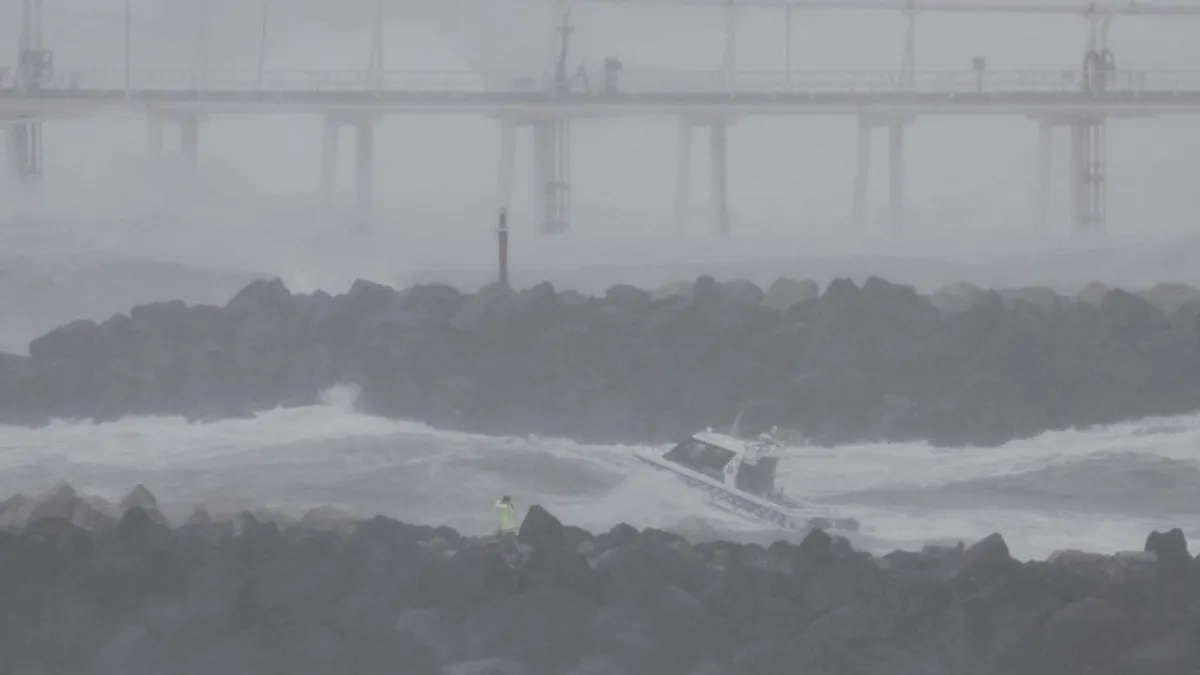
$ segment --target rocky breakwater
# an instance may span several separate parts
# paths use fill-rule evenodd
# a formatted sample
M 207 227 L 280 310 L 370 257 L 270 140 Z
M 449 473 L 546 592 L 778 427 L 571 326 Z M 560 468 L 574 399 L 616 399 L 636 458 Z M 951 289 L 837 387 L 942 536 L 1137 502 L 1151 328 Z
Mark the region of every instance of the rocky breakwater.
M 721 283 L 707 277 L 656 294 L 627 286 L 612 287 L 602 298 L 555 290 L 548 283 L 519 291 L 493 285 L 472 296 L 440 284 L 399 290 L 359 281 L 345 295 L 293 294 L 279 281 L 252 283 L 222 307 L 171 302 L 144 306 L 101 323 L 79 320 L 32 341 L 29 356 L 0 355 L 0 421 L 32 425 L 53 417 L 111 419 L 130 414 L 179 414 L 198 419 L 250 414 L 277 406 L 315 403 L 324 389 L 340 383 L 361 385 L 358 407 L 366 412 L 483 433 L 558 435 L 601 442 L 659 441 L 730 422 L 741 411 L 749 431 L 775 426 L 799 430 L 817 442 L 927 439 L 939 444 L 994 444 L 1055 429 L 1200 410 L 1200 299 L 1174 293 L 1167 304 L 1117 289 L 1090 288 L 1078 298 L 1061 297 L 1044 288 L 997 292 L 959 285 L 927 297 L 879 279 L 833 282 L 819 294 L 815 284 L 782 280 L 765 292 L 746 281 Z
M 597 536 L 562 523 L 538 506 L 530 507 L 514 545 L 464 537 L 450 529 L 409 525 L 380 517 L 360 522 L 333 518 L 318 508 L 296 524 L 282 525 L 245 513 L 220 521 L 201 511 L 175 530 L 159 514 L 144 488 L 123 501 L 119 519 L 65 486 L 44 500 L 12 499 L 0 508 L 0 670 L 15 675 L 786 675 L 1187 675 L 1200 669 L 1200 566 L 1179 530 L 1149 535 L 1144 551 L 1110 556 L 1062 551 L 1046 561 L 1022 563 L 1012 558 L 1001 535 L 992 535 L 972 545 L 870 556 L 816 530 L 798 545 L 691 544 L 670 533 L 621 525 Z

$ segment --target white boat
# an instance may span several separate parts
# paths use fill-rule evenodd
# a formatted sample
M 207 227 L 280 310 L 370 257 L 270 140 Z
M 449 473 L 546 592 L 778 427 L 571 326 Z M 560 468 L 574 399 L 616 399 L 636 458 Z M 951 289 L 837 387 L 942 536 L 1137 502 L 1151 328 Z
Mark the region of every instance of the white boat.
M 786 447 L 765 435 L 757 439 L 747 439 L 708 430 L 696 434 L 670 448 L 637 450 L 635 454 L 641 460 L 659 469 L 674 473 L 690 486 L 707 492 L 714 505 L 732 513 L 754 520 L 768 522 L 784 528 L 804 530 L 811 529 L 852 532 L 858 530 L 858 523 L 854 519 L 841 517 L 834 511 L 790 496 L 775 487 L 775 475 L 779 460 L 785 455 Z

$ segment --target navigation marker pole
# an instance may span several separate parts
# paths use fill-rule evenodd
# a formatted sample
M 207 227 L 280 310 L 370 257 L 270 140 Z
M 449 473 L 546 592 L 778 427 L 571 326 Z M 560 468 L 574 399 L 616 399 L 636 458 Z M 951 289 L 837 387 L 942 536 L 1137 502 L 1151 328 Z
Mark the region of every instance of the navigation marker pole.
M 507 210 L 502 208 L 499 212 L 499 222 L 497 230 L 498 237 L 499 275 L 499 283 L 505 286 L 509 286 L 508 273 L 508 247 L 509 231 L 507 221 Z

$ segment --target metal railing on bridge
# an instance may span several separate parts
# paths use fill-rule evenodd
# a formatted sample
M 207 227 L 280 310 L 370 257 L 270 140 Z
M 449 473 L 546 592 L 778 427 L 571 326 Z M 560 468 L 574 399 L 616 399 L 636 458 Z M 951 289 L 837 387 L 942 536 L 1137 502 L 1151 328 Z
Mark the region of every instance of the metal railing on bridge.
M 724 71 L 625 71 L 614 82 L 576 77 L 561 83 L 540 77 L 492 75 L 458 71 L 398 71 L 328 70 L 210 71 L 203 74 L 187 70 L 143 69 L 132 71 L 58 68 L 27 86 L 19 88 L 15 72 L 0 70 L 0 91 L 19 96 L 58 97 L 104 92 L 195 94 L 200 99 L 206 92 L 243 93 L 250 97 L 311 93 L 508 94 L 550 92 L 588 96 L 614 95 L 795 94 L 1029 94 L 1078 93 L 1086 89 L 1083 74 L 1078 71 L 925 71 L 906 76 L 896 72 L 835 71 L 741 71 L 731 76 Z M 1130 93 L 1200 92 L 1200 70 L 1117 71 L 1103 74 L 1097 92 Z

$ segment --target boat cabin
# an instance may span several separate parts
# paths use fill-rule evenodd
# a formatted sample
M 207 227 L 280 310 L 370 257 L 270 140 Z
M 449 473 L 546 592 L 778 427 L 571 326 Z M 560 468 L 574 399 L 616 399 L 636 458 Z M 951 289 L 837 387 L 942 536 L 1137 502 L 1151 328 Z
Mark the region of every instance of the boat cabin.
M 776 449 L 776 445 L 768 440 L 747 440 L 723 434 L 704 432 L 695 435 L 681 442 L 664 455 L 663 459 L 708 476 L 730 487 L 761 496 L 766 496 L 774 492 L 774 480 L 779 456 L 767 454 Z

